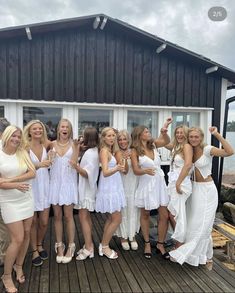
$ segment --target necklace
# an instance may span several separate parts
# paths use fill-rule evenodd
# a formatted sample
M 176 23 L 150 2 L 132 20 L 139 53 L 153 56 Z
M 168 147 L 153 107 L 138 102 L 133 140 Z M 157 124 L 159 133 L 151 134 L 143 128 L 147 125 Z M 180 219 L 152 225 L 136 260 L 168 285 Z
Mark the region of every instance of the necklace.
M 71 142 L 69 141 L 64 144 L 60 143 L 59 143 L 57 140 L 57 144 L 62 147 L 68 146 L 67 145 Z

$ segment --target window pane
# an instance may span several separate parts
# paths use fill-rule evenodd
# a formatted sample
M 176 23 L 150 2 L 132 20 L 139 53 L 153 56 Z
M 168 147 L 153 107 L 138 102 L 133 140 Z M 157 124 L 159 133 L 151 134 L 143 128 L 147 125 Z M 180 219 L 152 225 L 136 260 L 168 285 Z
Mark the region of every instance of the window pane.
M 99 133 L 105 127 L 112 126 L 113 122 L 113 112 L 112 110 L 94 109 L 81 109 L 80 108 L 78 118 L 79 116 L 78 129 L 78 134 L 81 135 L 84 129 L 89 126 L 95 127 L 98 131 Z
M 4 114 L 4 106 L 0 106 L 0 117 L 5 117 Z
M 23 107 L 23 123 L 24 127 L 29 121 L 36 119 L 42 121 L 45 125 L 47 129 L 48 133 L 48 137 L 51 141 L 52 140 L 56 139 L 56 128 L 58 123 L 61 118 L 62 114 L 62 110 L 61 108 L 43 107 Z
M 183 124 L 189 127 L 195 126 L 196 127 L 201 126 L 199 125 L 200 119 L 200 113 L 190 112 L 192 113 L 180 112 L 172 112 L 173 123 L 172 124 L 172 134 L 176 126 Z
M 157 112 L 147 111 L 128 111 L 127 124 L 127 129 L 129 133 L 131 133 L 134 127 L 138 126 L 139 125 L 143 125 L 147 127 L 151 132 L 153 137 L 156 137 L 157 135 Z

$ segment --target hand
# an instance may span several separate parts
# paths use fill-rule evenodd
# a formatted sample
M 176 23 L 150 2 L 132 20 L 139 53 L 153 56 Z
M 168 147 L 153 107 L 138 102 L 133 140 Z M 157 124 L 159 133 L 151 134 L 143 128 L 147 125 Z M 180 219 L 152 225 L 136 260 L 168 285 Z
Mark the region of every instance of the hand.
M 69 160 L 69 162 L 70 166 L 76 170 L 78 170 L 79 166 L 80 165 L 76 162 L 72 160 Z
M 47 168 L 51 166 L 51 160 L 47 159 L 49 160 L 45 160 L 39 163 L 39 168 Z
M 24 183 L 20 182 L 22 183 L 17 183 L 16 188 L 17 189 L 20 191 L 25 193 L 26 192 L 30 189 L 30 184 L 26 183 Z
M 165 122 L 163 126 L 163 128 L 168 128 L 168 127 L 172 122 L 173 121 L 172 117 L 168 117 Z
M 183 193 L 181 189 L 181 185 L 180 184 L 176 182 L 176 189 L 177 193 L 182 194 Z
M 160 133 L 161 131 L 162 136 L 163 135 L 167 134 L 168 130 L 166 127 L 162 127 L 164 128 L 161 128 Z
M 209 127 L 209 132 L 213 135 L 217 134 L 218 132 L 218 131 L 217 127 L 213 126 L 211 127 Z
M 118 165 L 115 167 L 117 167 L 117 171 L 119 171 L 123 173 L 125 172 L 125 166 L 120 164 L 116 164 Z
M 156 172 L 155 168 L 146 168 L 144 169 L 145 173 L 146 174 L 152 176 L 153 176 L 157 173 Z

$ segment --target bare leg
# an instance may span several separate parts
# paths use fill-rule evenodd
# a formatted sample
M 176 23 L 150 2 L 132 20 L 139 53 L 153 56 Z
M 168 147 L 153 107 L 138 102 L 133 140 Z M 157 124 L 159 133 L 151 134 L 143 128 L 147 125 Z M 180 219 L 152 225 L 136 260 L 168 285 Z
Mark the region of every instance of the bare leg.
M 85 242 L 85 248 L 90 251 L 93 250 L 92 232 L 92 223 L 90 213 L 87 209 L 80 209 L 79 212 L 79 218 L 81 225 L 83 235 Z
M 39 252 L 43 250 L 43 246 L 42 246 L 47 230 L 48 226 L 49 214 L 49 208 L 48 208 L 44 210 L 39 212 L 38 226 L 37 241 L 37 248 Z
M 168 222 L 169 216 L 167 208 L 164 206 L 160 206 L 158 210 L 159 215 L 158 232 L 158 240 L 157 247 L 161 252 L 163 254 L 166 252 L 164 246 L 164 244 L 167 232 L 168 226 Z
M 35 212 L 33 218 L 30 234 L 30 242 L 32 249 L 33 252 L 32 259 L 37 259 L 35 258 L 39 257 L 39 254 L 37 250 L 37 238 L 38 222 L 38 217 L 37 212 Z
M 151 246 L 149 240 L 149 233 L 150 215 L 150 211 L 146 210 L 143 208 L 141 208 L 140 221 L 141 229 L 142 233 L 145 243 L 144 253 L 151 253 Z
M 54 217 L 54 223 L 56 238 L 56 242 L 58 243 L 62 243 L 63 232 L 62 215 L 62 207 L 58 205 L 53 205 Z M 59 256 L 63 256 L 63 246 L 59 246 L 57 249 L 57 255 Z
M 69 206 L 64 205 L 64 214 L 66 225 L 66 229 L 68 242 L 69 244 L 73 244 L 74 243 L 75 233 L 75 226 L 73 214 L 73 205 L 69 205 Z M 70 249 L 68 249 L 65 256 L 71 257 L 71 253 Z

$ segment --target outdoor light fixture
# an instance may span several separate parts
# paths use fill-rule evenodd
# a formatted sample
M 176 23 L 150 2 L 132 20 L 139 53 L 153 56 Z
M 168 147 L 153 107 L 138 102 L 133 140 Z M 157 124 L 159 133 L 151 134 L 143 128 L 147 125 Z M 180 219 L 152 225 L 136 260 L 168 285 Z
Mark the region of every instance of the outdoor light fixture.
M 159 46 L 156 50 L 157 55 L 158 54 L 164 50 L 167 46 L 167 44 L 163 43 L 163 44 Z
M 32 37 L 31 32 L 29 27 L 25 27 L 25 29 L 27 36 L 28 40 L 32 40 Z
M 210 67 L 206 69 L 205 73 L 208 74 L 214 72 L 218 70 L 218 66 L 212 66 L 214 67 Z
M 100 27 L 101 30 L 103 30 L 107 22 L 108 18 L 106 17 L 104 17 L 102 23 Z
M 93 29 L 97 29 L 99 25 L 100 21 L 100 17 L 98 16 L 97 16 L 94 21 L 93 24 Z

